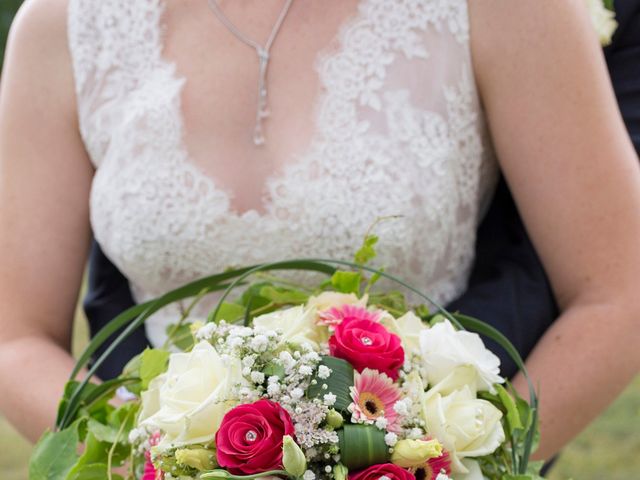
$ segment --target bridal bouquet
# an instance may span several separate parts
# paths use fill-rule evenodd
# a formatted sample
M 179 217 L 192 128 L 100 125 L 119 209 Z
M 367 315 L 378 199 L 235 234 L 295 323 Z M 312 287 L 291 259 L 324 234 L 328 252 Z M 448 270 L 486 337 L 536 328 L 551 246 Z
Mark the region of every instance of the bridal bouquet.
M 74 376 L 105 339 L 120 327 L 127 326 L 114 345 L 162 306 L 188 298 L 195 298 L 170 330 L 165 348 L 147 350 L 129 363 L 120 378 L 100 384 L 71 380 L 62 400 L 55 433 L 47 432 L 36 447 L 30 466 L 30 478 L 78 480 L 103 479 L 190 479 L 249 480 L 264 477 L 311 480 L 415 480 L 480 479 L 521 480 L 538 478 L 536 466 L 528 461 L 536 439 L 536 398 L 532 388 L 529 403 L 520 398 L 499 374 L 499 360 L 468 327 L 496 339 L 523 365 L 513 347 L 496 331 L 476 319 L 450 313 L 439 307 L 432 313 L 423 305 L 410 309 L 401 293 L 394 291 L 374 291 L 373 286 L 382 276 L 397 281 L 425 300 L 429 298 L 382 271 L 365 266 L 374 255 L 376 238 L 368 236 L 354 263 L 325 260 L 294 260 L 230 271 L 201 280 L 123 313 L 95 337 L 78 364 Z M 310 270 L 326 274 L 328 279 L 310 290 L 269 273 L 285 269 Z M 225 292 L 207 319 L 192 319 L 190 313 L 205 294 L 215 291 Z M 108 403 L 116 391 L 125 389 L 129 400 L 118 406 Z M 236 300 L 226 301 L 238 287 L 245 290 Z M 94 363 L 93 370 L 109 354 L 109 350 Z

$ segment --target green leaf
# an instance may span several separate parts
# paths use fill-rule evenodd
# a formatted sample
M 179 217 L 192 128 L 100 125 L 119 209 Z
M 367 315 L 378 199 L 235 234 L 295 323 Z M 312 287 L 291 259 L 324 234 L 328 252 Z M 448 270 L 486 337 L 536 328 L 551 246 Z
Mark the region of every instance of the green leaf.
M 342 430 L 338 430 L 340 455 L 340 461 L 350 470 L 356 470 L 377 464 L 387 463 L 390 457 L 389 453 L 389 449 L 384 440 L 385 432 L 372 425 L 367 425 L 345 424 Z
M 102 442 L 115 443 L 117 438 L 118 429 L 108 425 L 106 425 L 93 419 L 89 419 L 87 426 L 89 434 L 93 436 L 96 440 Z
M 270 363 L 262 370 L 266 378 L 273 376 L 277 376 L 280 380 L 284 379 L 286 375 L 284 367 L 282 365 L 274 363 Z
M 77 463 L 74 466 L 69 472 L 66 478 L 71 479 L 80 478 L 78 472 L 84 468 L 88 464 L 104 462 L 106 465 L 109 449 L 110 447 L 108 443 L 100 442 L 92 432 L 88 433 L 83 452 Z
M 121 405 L 110 413 L 107 420 L 108 420 L 109 425 L 119 428 L 124 422 L 125 424 L 124 430 L 128 432 L 135 427 L 136 419 L 137 414 L 141 407 L 141 402 L 128 402 Z M 124 438 L 125 442 L 128 441 L 126 436 Z
M 431 315 L 430 311 L 427 305 L 422 304 L 417 306 L 414 309 L 414 313 L 419 317 L 424 320 L 425 319 Z
M 352 366 L 344 360 L 335 357 L 323 356 L 319 365 L 327 366 L 332 371 L 327 379 L 321 379 L 317 375 L 313 378 L 317 382 L 315 385 L 312 383 L 307 390 L 307 398 L 318 398 L 322 399 L 325 394 L 332 393 L 337 396 L 333 409 L 345 411 L 353 401 L 350 395 L 350 389 L 354 384 L 354 370 Z M 325 384 L 327 385 L 327 389 L 321 388 Z
M 104 480 L 108 478 L 108 468 L 106 463 L 94 463 L 92 464 L 84 465 L 73 472 L 68 476 L 66 480 Z M 112 473 L 110 478 L 113 480 L 123 480 L 122 476 L 118 474 Z
M 77 451 L 79 441 L 78 424 L 76 423 L 68 428 L 59 432 L 53 433 L 49 431 L 42 436 L 35 447 L 29 462 L 29 480 L 59 480 L 65 478 L 68 473 L 77 462 L 79 458 Z
M 142 353 L 140 353 L 131 358 L 128 362 L 123 369 L 122 377 L 135 377 L 140 378 L 140 367 L 141 363 Z
M 109 408 L 108 403 L 109 399 L 113 397 L 117 388 L 124 385 L 128 385 L 135 382 L 135 379 L 127 378 L 117 378 L 98 384 L 88 383 L 82 391 L 81 395 L 77 397 L 77 401 L 78 409 L 82 408 L 86 410 L 86 414 L 93 417 L 104 416 Z M 70 399 L 78 387 L 80 382 L 72 381 L 66 384 L 63 398 L 60 403 L 58 411 L 58 420 L 64 415 L 69 404 Z M 73 417 L 69 417 L 71 421 L 75 421 L 77 416 L 77 410 Z
M 266 306 L 272 302 L 270 300 L 260 295 L 260 291 L 267 286 L 272 286 L 272 283 L 268 282 L 258 282 L 250 285 L 243 293 L 239 300 L 239 303 L 248 308 L 261 308 Z
M 340 293 L 353 293 L 357 295 L 359 294 L 360 286 L 362 278 L 361 274 L 357 272 L 341 271 L 336 271 L 331 279 L 332 286 Z
M 399 316 L 407 312 L 408 308 L 407 308 L 405 296 L 402 292 L 393 291 L 382 293 L 377 293 L 370 295 L 370 299 L 369 303 L 388 310 L 395 315 Z
M 191 331 L 191 323 L 183 323 L 181 324 L 172 324 L 167 327 L 166 332 L 170 339 L 170 343 L 172 344 L 182 351 L 188 351 L 194 346 L 194 338 Z
M 221 322 L 219 321 L 224 320 L 228 323 L 232 323 L 239 319 L 243 317 L 245 313 L 245 307 L 239 304 L 227 302 L 223 302 L 220 306 L 215 315 L 210 317 L 208 321 Z
M 499 397 L 507 412 L 506 416 L 510 431 L 512 433 L 516 430 L 523 430 L 524 428 L 516 403 L 506 390 L 500 385 L 495 385 Z
M 378 243 L 379 237 L 375 235 L 367 235 L 364 240 L 363 244 L 360 249 L 356 253 L 354 259 L 356 264 L 363 265 L 370 262 L 377 254 L 374 247 Z
M 167 370 L 169 357 L 170 353 L 168 351 L 159 349 L 151 349 L 147 348 L 142 354 L 140 366 L 140 377 L 143 390 L 148 388 L 150 381 Z
M 275 287 L 271 285 L 260 288 L 260 296 L 269 300 L 274 303 L 281 305 L 292 304 L 302 304 L 308 301 L 309 295 L 303 291 L 281 287 Z

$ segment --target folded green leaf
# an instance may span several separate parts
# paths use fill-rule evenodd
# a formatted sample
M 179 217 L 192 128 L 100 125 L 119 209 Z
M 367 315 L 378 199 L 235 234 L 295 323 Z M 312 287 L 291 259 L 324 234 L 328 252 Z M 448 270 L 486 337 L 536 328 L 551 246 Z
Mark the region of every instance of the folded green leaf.
M 340 458 L 341 462 L 350 470 L 358 470 L 376 464 L 387 463 L 390 458 L 389 449 L 384 440 L 385 432 L 372 425 L 364 425 L 346 424 L 342 429 L 338 431 L 339 440 Z
M 312 383 L 307 390 L 307 398 L 318 398 L 322 399 L 325 394 L 331 393 L 336 395 L 336 401 L 332 408 L 338 410 L 345 411 L 353 401 L 350 395 L 350 389 L 354 384 L 354 370 L 352 366 L 344 360 L 335 357 L 323 356 L 320 364 L 329 368 L 331 372 L 328 378 L 322 379 L 316 375 L 314 379 L 316 383 Z M 326 390 L 322 387 L 326 385 Z

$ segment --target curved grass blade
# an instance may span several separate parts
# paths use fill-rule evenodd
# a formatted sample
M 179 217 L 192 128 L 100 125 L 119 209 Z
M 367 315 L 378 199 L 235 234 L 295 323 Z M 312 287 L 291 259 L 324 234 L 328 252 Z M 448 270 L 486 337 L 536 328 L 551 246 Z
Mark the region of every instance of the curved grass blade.
M 282 269 L 289 269 L 286 265 L 290 263 L 296 265 L 312 267 L 314 268 L 295 268 L 306 270 L 326 269 L 324 273 L 329 273 L 328 269 L 332 269 L 335 273 L 335 266 L 345 266 L 354 269 L 360 269 L 368 272 L 388 279 L 402 286 L 420 297 L 435 306 L 437 310 L 454 324 L 458 328 L 463 328 L 456 318 L 437 302 L 427 295 L 396 277 L 382 270 L 348 261 L 316 258 L 310 258 L 306 259 L 298 259 L 259 265 L 255 266 L 240 276 L 233 282 L 229 286 L 223 294 L 210 318 L 215 318 L 223 302 L 233 290 L 237 287 L 237 283 L 241 282 L 251 275 L 265 270 Z

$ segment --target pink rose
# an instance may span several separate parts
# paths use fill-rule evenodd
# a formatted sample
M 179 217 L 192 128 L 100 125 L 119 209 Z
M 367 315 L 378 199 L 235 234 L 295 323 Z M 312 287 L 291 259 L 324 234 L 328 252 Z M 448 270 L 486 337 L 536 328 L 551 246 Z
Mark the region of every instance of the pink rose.
M 374 465 L 358 472 L 349 473 L 348 480 L 377 480 L 383 477 L 389 478 L 391 480 L 415 480 L 415 476 L 407 470 L 391 463 L 383 464 Z
M 216 435 L 217 460 L 220 466 L 225 468 L 233 474 L 248 475 L 282 468 L 282 453 L 283 438 L 286 434 L 294 437 L 294 427 L 289 413 L 277 403 L 267 400 L 260 400 L 251 404 L 240 405 L 227 412 Z
M 334 356 L 348 361 L 359 373 L 366 368 L 373 369 L 386 374 L 395 381 L 398 377 L 398 371 L 403 365 L 405 357 L 400 338 L 386 329 L 382 324 L 369 320 L 359 320 L 344 321 L 336 326 L 334 334 L 329 340 L 330 354 Z

